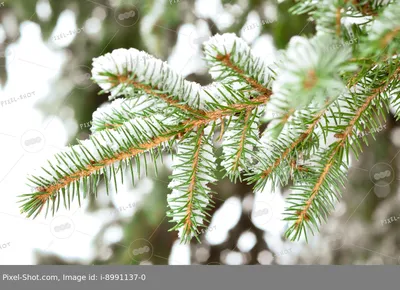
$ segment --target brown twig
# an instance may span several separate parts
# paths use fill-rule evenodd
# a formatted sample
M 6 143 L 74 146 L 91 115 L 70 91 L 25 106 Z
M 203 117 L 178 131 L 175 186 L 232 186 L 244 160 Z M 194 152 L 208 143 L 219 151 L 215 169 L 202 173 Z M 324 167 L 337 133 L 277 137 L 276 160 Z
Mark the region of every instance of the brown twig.
M 189 106 L 184 104 L 180 104 L 177 100 L 171 98 L 168 94 L 155 92 L 154 89 L 158 90 L 158 88 L 154 88 L 149 85 L 146 85 L 135 81 L 131 79 L 126 76 L 119 76 L 115 79 L 111 79 L 108 81 L 113 82 L 115 82 L 119 84 L 126 84 L 131 85 L 136 88 L 142 90 L 148 94 L 153 95 L 158 97 L 170 105 L 193 114 L 200 115 L 204 114 L 204 111 L 195 109 Z
M 34 197 L 44 203 L 56 192 L 74 182 L 81 179 L 81 178 L 89 176 L 107 166 L 120 161 L 131 158 L 146 151 L 172 139 L 177 136 L 180 136 L 199 126 L 206 125 L 211 122 L 233 114 L 237 112 L 237 110 L 242 110 L 253 109 L 260 105 L 265 103 L 269 98 L 265 96 L 260 96 L 245 104 L 237 104 L 233 105 L 228 109 L 223 109 L 207 112 L 205 114 L 203 118 L 192 120 L 190 119 L 183 122 L 185 129 L 180 131 L 168 132 L 162 137 L 157 137 L 147 143 L 142 144 L 138 147 L 132 148 L 128 151 L 119 153 L 112 157 L 97 161 L 96 165 L 92 164 L 85 167 L 87 168 L 78 171 L 71 175 L 61 179 L 55 184 L 45 187 L 38 188 L 38 191 L 44 193 Z
M 251 116 L 252 110 L 253 109 L 247 109 L 244 121 L 244 125 L 242 133 L 239 144 L 239 147 L 236 156 L 233 166 L 233 169 L 234 171 L 238 169 L 239 167 L 240 159 L 245 145 L 246 135 L 248 127 L 248 122 Z
M 322 117 L 326 110 L 325 108 L 324 110 L 323 110 L 317 114 L 314 120 L 307 129 L 307 130 L 302 133 L 299 138 L 294 141 L 279 157 L 272 165 L 261 174 L 260 178 L 265 178 L 269 176 L 269 175 L 276 167 L 280 165 L 280 164 L 296 147 L 298 145 L 308 137 L 313 131 L 315 127 L 319 122 L 320 118 Z
M 189 184 L 188 193 L 188 205 L 186 210 L 185 227 L 186 230 L 190 230 L 192 226 L 192 218 L 193 210 L 192 212 L 193 205 L 193 201 L 194 193 L 196 182 L 196 174 L 199 161 L 200 152 L 201 148 L 202 137 L 204 133 L 202 129 L 196 145 L 196 151 L 193 158 L 192 173 L 191 179 Z
M 219 55 L 215 58 L 225 64 L 228 67 L 238 74 L 243 78 L 250 84 L 252 88 L 259 92 L 261 94 L 270 97 L 268 96 L 272 95 L 272 91 L 259 83 L 258 82 L 258 81 L 251 77 L 245 74 L 245 72 L 237 66 L 233 64 L 231 60 L 230 59 L 230 54 L 225 54 L 227 55 Z

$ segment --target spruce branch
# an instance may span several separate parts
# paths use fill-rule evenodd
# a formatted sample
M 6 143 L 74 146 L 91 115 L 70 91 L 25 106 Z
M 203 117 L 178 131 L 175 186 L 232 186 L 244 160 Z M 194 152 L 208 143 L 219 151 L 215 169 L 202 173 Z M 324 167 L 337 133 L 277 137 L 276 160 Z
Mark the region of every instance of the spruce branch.
M 233 88 L 248 91 L 250 94 L 271 96 L 271 85 L 274 75 L 273 71 L 269 68 L 264 60 L 254 55 L 248 45 L 241 39 L 232 34 L 227 34 L 221 35 L 217 34 L 204 44 L 205 58 L 210 68 L 210 74 L 214 79 L 223 83 L 231 85 Z
M 189 107 L 191 106 L 184 104 L 173 98 L 171 98 L 168 94 L 164 93 L 160 93 L 158 88 L 155 89 L 148 85 L 142 84 L 136 81 L 130 80 L 130 79 L 123 76 L 117 76 L 118 81 L 118 85 L 123 84 L 127 86 L 132 86 L 133 89 L 145 92 L 148 96 L 153 96 L 158 98 L 165 102 L 168 106 L 164 107 L 168 109 L 170 105 L 171 106 L 179 109 L 184 112 L 186 112 L 192 114 L 199 115 L 203 114 L 204 111 Z
M 179 229 L 179 234 L 183 242 L 188 242 L 193 237 L 198 237 L 201 227 L 204 227 L 204 220 L 209 222 L 206 211 L 212 204 L 210 198 L 211 189 L 207 186 L 215 181 L 214 173 L 216 168 L 212 148 L 204 134 L 204 126 L 200 126 L 196 130 L 189 133 L 178 143 L 177 158 L 172 176 L 172 180 L 169 186 L 172 190 L 168 197 L 168 201 L 170 209 L 168 214 L 176 224 L 171 230 Z
M 278 114 L 285 113 L 291 109 L 299 109 L 307 107 L 312 102 L 322 106 L 338 97 L 344 90 L 345 86 L 341 78 L 341 73 L 354 71 L 357 67 L 347 62 L 351 56 L 351 49 L 347 47 L 336 46 L 337 42 L 327 35 L 321 35 L 310 39 L 296 38 L 291 41 L 287 50 L 283 55 L 279 63 L 277 72 L 278 76 L 273 84 L 273 89 L 274 95 L 271 101 L 279 109 Z M 327 99 L 328 95 L 330 99 Z
M 147 96 L 149 95 L 143 95 L 136 98 L 130 98 L 124 99 L 120 98 L 113 101 L 99 108 L 93 113 L 91 131 L 93 133 L 107 129 L 111 129 L 116 128 L 126 122 L 138 117 L 144 117 L 153 115 L 157 113 L 161 113 L 165 109 L 152 99 Z
M 342 37 L 345 32 L 352 29 L 351 28 L 355 22 L 360 28 L 371 22 L 378 14 L 383 7 L 385 7 L 393 1 L 381 0 L 330 0 L 307 0 L 303 1 L 297 1 L 298 3 L 290 9 L 293 14 L 309 14 L 316 23 L 317 32 L 338 37 Z
M 47 166 L 43 166 L 41 172 L 29 177 L 35 192 L 31 194 L 21 195 L 23 203 L 20 210 L 29 216 L 38 214 L 46 203 L 48 211 L 51 200 L 53 213 L 58 208 L 62 196 L 65 207 L 70 203 L 70 194 L 74 200 L 75 192 L 80 202 L 81 184 L 84 188 L 85 198 L 89 188 L 96 189 L 101 174 L 114 181 L 115 186 L 118 171 L 122 174 L 122 165 L 129 166 L 133 173 L 133 164 L 128 162 L 130 158 L 150 150 L 152 159 L 156 160 L 158 156 L 153 148 L 171 139 L 168 133 L 170 126 L 175 125 L 176 120 L 158 115 L 144 119 L 134 119 L 125 123 L 113 130 L 107 129 L 91 135 L 90 139 L 83 141 L 78 145 L 72 146 L 57 154 L 49 161 Z M 109 184 L 105 184 L 108 192 Z
M 172 105 L 184 110 L 189 108 L 186 105 L 195 109 L 200 109 L 205 104 L 200 103 L 200 93 L 201 87 L 199 84 L 185 80 L 165 63 L 144 52 L 132 48 L 128 49 L 117 49 L 112 52 L 94 59 L 93 62 L 92 76 L 93 80 L 97 82 L 103 90 L 102 92 L 110 92 L 110 99 L 140 92 L 155 96 Z M 179 106 L 181 102 L 184 106 Z
M 250 166 L 254 162 L 255 150 L 259 144 L 259 113 L 256 108 L 255 110 L 249 108 L 237 116 L 237 115 L 230 117 L 227 121 L 228 125 L 224 133 L 224 139 L 222 144 L 223 148 L 223 159 L 221 163 L 230 179 L 234 181 L 241 178 L 241 172 Z
M 372 23 L 371 28 L 368 34 L 368 45 L 363 45 L 364 51 L 363 50 L 364 56 L 373 55 L 378 51 L 383 50 L 387 52 L 386 57 L 390 57 L 398 53 L 398 48 L 400 40 L 399 36 L 400 34 L 400 21 L 398 16 L 400 13 L 400 2 L 394 2 L 387 6 L 379 15 L 376 20 Z
M 67 209 L 76 198 L 79 203 L 90 194 L 97 195 L 97 187 L 101 179 L 105 181 L 107 194 L 111 185 L 117 189 L 118 184 L 126 179 L 125 175 L 130 173 L 132 181 L 146 170 L 151 160 L 155 171 L 165 148 L 173 157 L 173 171 L 169 188 L 173 191 L 168 195 L 169 215 L 183 242 L 187 242 L 201 233 L 200 229 L 210 222 L 207 210 L 212 206 L 210 185 L 216 181 L 217 162 L 214 153 L 213 137 L 219 131 L 222 148 L 221 164 L 227 176 L 234 182 L 243 178 L 253 184 L 256 191 L 261 191 L 268 185 L 275 186 L 293 183 L 292 192 L 287 199 L 286 219 L 290 224 L 286 237 L 295 240 L 317 231 L 334 207 L 345 181 L 351 155 L 358 157 L 368 140 L 359 134 L 364 131 L 374 132 L 391 107 L 400 115 L 400 103 L 399 22 L 397 16 L 400 12 L 398 2 L 382 0 L 351 1 L 302 0 L 292 9 L 296 13 L 307 13 L 316 21 L 317 35 L 311 38 L 295 36 L 274 64 L 255 55 L 245 41 L 232 34 L 216 35 L 204 44 L 205 59 L 216 82 L 204 87 L 186 80 L 163 62 L 135 49 L 119 49 L 93 60 L 92 76 L 112 102 L 99 108 L 93 115 L 92 136 L 76 145 L 68 147 L 53 157 L 36 172 L 28 177 L 33 193 L 20 195 L 21 211 L 27 215 L 35 217 L 45 208 L 54 214 L 62 203 Z M 356 37 L 361 43 L 348 42 Z M 260 127 L 266 130 L 260 135 Z
M 133 165 L 131 158 L 139 156 L 147 151 L 152 152 L 151 156 L 156 159 L 154 148 L 173 140 L 189 132 L 195 128 L 206 125 L 225 117 L 230 116 L 239 112 L 253 109 L 264 104 L 269 98 L 265 96 L 261 96 L 252 100 L 248 100 L 242 96 L 242 102 L 226 107 L 207 112 L 202 118 L 188 119 L 177 124 L 175 118 L 169 119 L 160 116 L 143 119 L 135 119 L 127 122 L 115 129 L 106 129 L 92 135 L 89 140 L 83 141 L 80 145 L 72 146 L 54 157 L 54 161 L 49 161 L 48 169 L 43 168 L 43 172 L 38 175 L 29 176 L 35 193 L 21 195 L 21 211 L 30 216 L 39 214 L 46 204 L 48 209 L 51 201 L 51 206 L 53 213 L 59 208 L 59 202 L 62 197 L 66 208 L 70 196 L 75 197 L 75 190 L 80 201 L 81 184 L 84 188 L 85 194 L 91 185 L 95 190 L 101 174 L 105 174 L 105 180 L 110 179 L 116 180 L 116 172 L 113 164 L 123 162 L 131 171 L 133 176 Z M 146 130 L 142 129 L 147 126 L 150 130 L 150 134 L 145 134 Z M 153 124 L 157 124 L 161 128 L 154 128 Z M 140 164 L 140 160 L 136 158 L 136 163 Z M 119 150 L 111 149 L 118 146 Z M 108 191 L 109 184 L 105 184 Z M 215 105 L 221 107 L 221 103 Z M 128 140 L 123 140 L 123 136 Z M 72 162 L 71 166 L 68 162 Z
M 277 184 L 276 180 L 283 185 L 287 183 L 290 176 L 294 178 L 294 173 L 299 173 L 297 177 L 302 179 L 304 171 L 309 172 L 312 170 L 303 168 L 304 158 L 311 155 L 315 149 L 319 147 L 318 141 L 322 135 L 325 140 L 328 129 L 325 127 L 330 123 L 325 121 L 325 126 L 320 122 L 326 119 L 331 106 L 338 108 L 341 105 L 326 101 L 324 107 L 319 110 L 315 108 L 311 110 L 310 109 L 298 111 L 291 109 L 281 117 L 273 118 L 272 122 L 261 140 L 265 147 L 258 156 L 259 162 L 254 174 L 248 179 L 251 183 L 255 183 L 255 189 L 259 191 L 263 190 L 268 180 L 271 180 L 274 188 Z M 286 168 L 293 164 L 297 165 L 292 170 L 291 176 L 287 172 Z M 351 81 L 360 72 L 356 72 L 354 75 L 349 77 Z M 347 86 L 352 89 L 353 85 L 350 80 Z M 277 140 L 273 140 L 277 137 L 277 130 L 280 134 Z M 334 98 L 325 98 L 331 100 Z M 270 147 L 269 143 L 273 144 Z M 318 133 L 318 126 L 320 129 Z
M 358 147 L 351 144 L 351 137 L 356 129 L 362 121 L 367 110 L 371 110 L 371 103 L 388 89 L 393 80 L 397 79 L 400 71 L 400 66 L 389 76 L 387 81 L 378 88 L 374 88 L 372 94 L 359 104 L 357 109 L 341 132 L 337 132 L 335 136 L 338 140 L 331 145 L 329 149 L 319 154 L 319 163 L 324 165 L 317 170 L 318 174 L 309 180 L 304 181 L 300 181 L 300 185 L 296 189 L 299 191 L 293 194 L 292 204 L 287 210 L 288 216 L 286 220 L 295 222 L 289 228 L 286 233 L 286 236 L 294 240 L 300 238 L 301 234 L 307 235 L 307 229 L 313 232 L 312 226 L 318 229 L 318 225 L 323 220 L 327 218 L 328 214 L 333 208 L 333 199 L 337 197 L 336 193 L 339 185 L 344 185 L 344 176 L 343 169 L 347 169 L 343 160 L 350 147 L 357 156 Z M 307 187 L 304 189 L 304 184 L 312 185 L 311 189 Z M 301 195 L 304 199 L 297 199 Z
M 254 187 L 259 189 L 262 188 L 265 184 L 264 180 L 268 178 L 272 172 L 278 168 L 284 160 L 290 161 L 292 159 L 291 155 L 306 139 L 310 137 L 326 111 L 326 107 L 319 112 L 310 120 L 312 122 L 308 126 L 306 130 L 301 133 L 298 137 L 293 139 L 289 146 L 281 153 L 277 154 L 271 165 L 268 165 L 268 167 L 260 172 L 259 174 L 254 176 L 253 180 L 257 180 L 258 184 Z

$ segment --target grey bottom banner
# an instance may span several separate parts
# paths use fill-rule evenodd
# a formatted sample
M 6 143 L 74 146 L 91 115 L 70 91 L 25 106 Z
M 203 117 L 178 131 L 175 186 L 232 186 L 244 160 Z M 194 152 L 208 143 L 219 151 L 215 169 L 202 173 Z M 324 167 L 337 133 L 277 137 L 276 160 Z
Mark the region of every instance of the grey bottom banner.
M 114 289 L 122 290 L 129 289 L 150 290 L 165 289 L 184 290 L 211 289 L 226 290 L 239 289 L 286 290 L 290 289 L 327 290 L 349 289 L 353 290 L 400 289 L 400 266 L 222 266 L 218 265 L 214 266 L 43 266 L 0 266 L 0 290 L 37 290 Z

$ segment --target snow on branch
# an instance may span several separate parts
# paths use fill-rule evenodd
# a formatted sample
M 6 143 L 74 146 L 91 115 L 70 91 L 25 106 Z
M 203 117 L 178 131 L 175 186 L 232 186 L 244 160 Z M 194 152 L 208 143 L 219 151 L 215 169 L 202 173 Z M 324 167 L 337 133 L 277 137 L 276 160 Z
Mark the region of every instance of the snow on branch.
M 145 52 L 132 48 L 128 49 L 117 49 L 112 52 L 94 59 L 92 72 L 93 80 L 99 84 L 103 91 L 111 93 L 110 100 L 122 95 L 128 95 L 138 91 L 157 96 L 170 104 L 181 103 L 186 104 L 196 109 L 201 109 L 203 105 L 200 95 L 201 86 L 196 83 L 187 81 L 169 67 L 167 63 L 153 57 Z M 188 107 L 180 106 L 181 109 L 189 109 Z
M 294 36 L 275 64 L 269 65 L 262 58 L 255 56 L 247 43 L 233 34 L 214 35 L 204 45 L 205 59 L 216 82 L 203 87 L 196 83 L 187 81 L 164 62 L 136 49 L 118 49 L 94 59 L 92 77 L 112 101 L 94 112 L 90 138 L 63 150 L 28 177 L 33 193 L 20 195 L 21 209 L 27 216 L 36 216 L 44 209 L 53 213 L 59 209 L 61 202 L 67 209 L 76 198 L 79 202 L 90 194 L 97 194 L 97 185 L 104 180 L 107 192 L 112 183 L 115 189 L 129 171 L 133 182 L 135 176 L 140 176 L 140 168 L 147 167 L 147 158 L 151 158 L 156 169 L 158 159 L 163 157 L 162 150 L 167 148 L 173 156 L 173 170 L 169 187 L 172 191 L 167 197 L 169 208 L 168 214 L 183 242 L 189 242 L 194 236 L 198 239 L 202 228 L 211 222 L 208 210 L 213 204 L 210 185 L 216 182 L 216 170 L 220 166 L 231 181 L 244 180 L 254 185 L 254 189 L 261 192 L 267 184 L 273 187 L 293 184 L 285 213 L 289 226 L 286 235 L 289 239 L 296 240 L 318 231 L 334 207 L 345 183 L 350 154 L 358 158 L 367 139 L 358 135 L 364 130 L 374 132 L 389 111 L 389 107 L 400 113 L 399 42 L 399 4 L 392 1 L 346 1 L 302 0 L 292 10 L 296 13 L 309 13 L 317 23 L 317 35 L 310 38 Z M 214 153 L 220 144 L 214 142 L 218 134 L 222 144 L 222 155 L 217 159 Z M 356 45 L 342 45 L 351 37 L 356 37 L 361 41 Z M 360 22 L 352 21 L 359 16 Z
M 146 95 L 143 95 L 137 98 L 117 99 L 98 108 L 93 114 L 92 118 L 93 118 L 91 130 L 94 134 L 94 132 L 117 127 L 128 121 L 137 117 L 142 117 L 149 116 L 154 114 L 159 113 L 166 107 L 164 104 L 160 104 L 153 99 Z
M 168 186 L 173 190 L 168 196 L 168 202 L 170 209 L 168 214 L 176 224 L 173 229 L 178 229 L 180 238 L 185 242 L 190 241 L 191 237 L 196 237 L 200 234 L 200 229 L 205 226 L 204 222 L 209 221 L 207 215 L 207 210 L 212 204 L 209 185 L 216 181 L 214 174 L 216 170 L 216 165 L 212 147 L 209 140 L 204 135 L 203 127 L 199 127 L 197 131 L 189 133 L 188 136 L 178 143 L 177 158 L 174 164 L 174 169 L 172 175 L 172 180 Z
M 317 36 L 311 39 L 300 37 L 292 38 L 287 50 L 283 54 L 278 64 L 277 76 L 273 86 L 274 99 L 278 101 L 286 102 L 289 108 L 300 109 L 308 106 L 312 102 L 320 106 L 337 98 L 345 89 L 345 85 L 340 76 L 345 72 L 350 72 L 356 70 L 355 66 L 346 62 L 351 56 L 351 48 L 345 47 L 337 46 L 335 41 L 329 36 Z
M 129 159 L 139 154 L 153 149 L 156 145 L 160 145 L 170 139 L 168 135 L 169 127 L 177 124 L 175 118 L 166 118 L 161 115 L 155 115 L 146 119 L 138 118 L 130 120 L 113 130 L 105 130 L 92 134 L 88 140 L 81 141 L 79 145 L 68 147 L 56 155 L 34 173 L 28 177 L 34 192 L 22 196 L 23 200 L 28 201 L 21 209 L 29 216 L 39 214 L 45 204 L 48 210 L 52 201 L 51 207 L 54 212 L 58 206 L 62 197 L 65 207 L 74 199 L 75 194 L 80 201 L 81 185 L 86 196 L 88 188 L 96 189 L 101 173 L 105 176 L 106 180 L 112 179 L 116 187 L 117 172 L 122 174 L 122 166 L 129 166 L 133 170 Z
M 239 87 L 243 90 L 252 90 L 258 94 L 267 95 L 271 95 L 271 83 L 273 79 L 273 73 L 263 60 L 253 54 L 250 48 L 245 41 L 233 34 L 229 33 L 221 35 L 218 34 L 209 39 L 204 45 L 206 60 L 210 68 L 209 72 L 214 79 L 223 83 L 230 84 L 235 88 Z

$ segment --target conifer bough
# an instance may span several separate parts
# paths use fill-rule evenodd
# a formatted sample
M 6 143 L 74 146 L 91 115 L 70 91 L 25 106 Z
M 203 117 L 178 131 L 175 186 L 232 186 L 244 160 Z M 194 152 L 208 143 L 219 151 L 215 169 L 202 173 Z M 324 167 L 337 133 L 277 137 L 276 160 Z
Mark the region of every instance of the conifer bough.
M 367 140 L 365 134 L 358 138 L 363 131 L 375 132 L 392 107 L 398 118 L 400 109 L 399 84 L 400 68 L 398 54 L 400 47 L 400 4 L 390 1 L 305 0 L 297 3 L 291 11 L 295 13 L 308 13 L 316 23 L 317 33 L 311 38 L 295 36 L 273 64 L 253 54 L 251 48 L 241 39 L 232 34 L 214 35 L 204 45 L 204 55 L 215 83 L 203 87 L 196 83 L 185 80 L 165 63 L 137 49 L 117 49 L 93 60 L 92 78 L 110 97 L 111 103 L 94 112 L 90 138 L 64 149 L 28 178 L 34 193 L 20 195 L 21 209 L 26 215 L 35 217 L 42 211 L 55 213 L 61 205 L 67 208 L 76 200 L 79 204 L 89 193 L 97 195 L 97 186 L 103 177 L 108 192 L 111 184 L 117 189 L 119 183 L 140 176 L 151 160 L 155 169 L 165 150 L 173 155 L 173 171 L 169 188 L 173 191 L 168 195 L 169 215 L 183 242 L 187 242 L 201 233 L 201 228 L 209 224 L 208 210 L 213 204 L 210 185 L 216 182 L 216 169 L 215 145 L 217 140 L 222 140 L 222 154 L 219 161 L 225 173 L 232 181 L 243 180 L 253 184 L 255 191 L 293 184 L 285 213 L 289 226 L 286 234 L 289 239 L 296 240 L 316 232 L 334 207 L 344 185 L 351 155 L 358 157 Z M 266 129 L 261 133 L 260 126 L 267 122 Z

